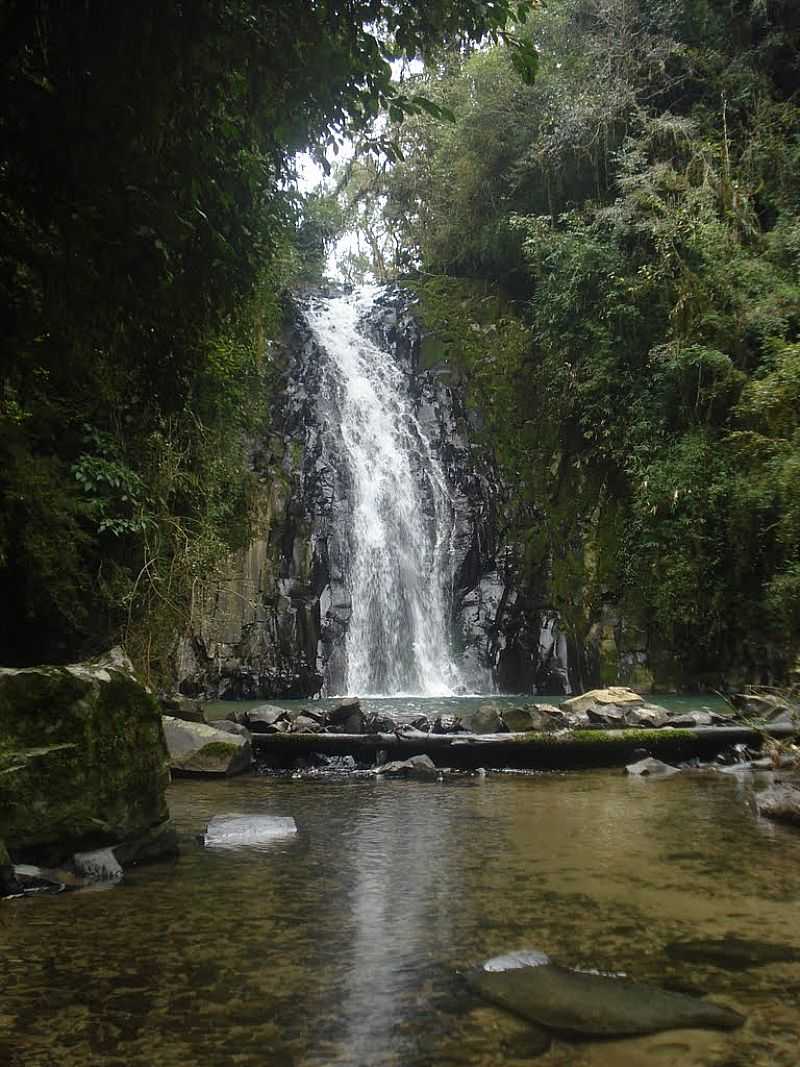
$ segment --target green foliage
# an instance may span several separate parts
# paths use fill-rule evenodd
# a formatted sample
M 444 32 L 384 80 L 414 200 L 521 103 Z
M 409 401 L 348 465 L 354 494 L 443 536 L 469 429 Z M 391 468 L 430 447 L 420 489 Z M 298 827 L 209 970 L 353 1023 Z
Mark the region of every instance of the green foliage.
M 0 621 L 0 661 L 16 663 L 71 658 L 107 644 L 126 631 L 141 663 L 164 676 L 168 649 L 188 618 L 195 590 L 246 537 L 251 482 L 243 440 L 264 419 L 271 377 L 267 341 L 280 330 L 280 293 L 292 278 L 316 276 L 339 222 L 335 202 L 310 198 L 302 205 L 292 187 L 294 153 L 315 144 L 321 152 L 351 130 L 367 132 L 382 107 L 396 117 L 437 112 L 437 106 L 392 80 L 390 59 L 502 36 L 531 6 L 520 0 L 433 0 L 423 6 L 415 3 L 223 0 L 64 4 L 49 0 L 0 0 L 3 108 L 0 114 L 0 328 L 8 354 L 0 369 L 0 599 L 11 607 Z
M 484 415 L 510 491 L 509 515 L 533 576 L 545 576 L 550 599 L 579 648 L 609 607 L 647 635 L 654 662 L 671 663 L 669 677 L 718 684 L 724 676 L 766 681 L 786 675 L 800 645 L 800 363 L 800 219 L 798 75 L 789 57 L 798 53 L 800 21 L 790 5 L 723 5 L 711 0 L 560 0 L 533 17 L 523 36 L 536 43 L 541 62 L 534 86 L 519 81 L 508 54 L 500 47 L 449 63 L 423 78 L 419 90 L 453 110 L 456 123 L 445 126 L 422 115 L 405 122 L 401 135 L 404 162 L 386 174 L 386 215 L 422 272 L 423 320 L 429 324 L 435 295 L 435 330 L 459 349 L 472 401 Z M 492 317 L 481 317 L 481 294 L 498 290 L 507 296 L 496 322 L 516 321 L 521 345 L 495 344 Z

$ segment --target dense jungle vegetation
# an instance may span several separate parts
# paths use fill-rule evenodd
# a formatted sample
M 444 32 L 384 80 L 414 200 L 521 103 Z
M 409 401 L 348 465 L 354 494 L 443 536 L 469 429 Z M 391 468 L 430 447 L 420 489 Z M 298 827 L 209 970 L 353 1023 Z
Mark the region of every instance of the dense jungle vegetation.
M 321 275 L 326 250 L 343 227 L 360 233 L 364 253 L 346 256 L 345 271 L 403 280 L 418 291 L 430 358 L 445 360 L 464 383 L 509 487 L 509 522 L 533 590 L 559 611 L 577 647 L 606 619 L 623 619 L 620 651 L 648 649 L 661 681 L 785 680 L 800 648 L 800 17 L 795 0 L 552 0 L 541 6 L 520 1 L 218 0 L 64 4 L 49 0 L 1 0 L 0 310 L 4 351 L 0 378 L 0 663 L 70 659 L 124 636 L 136 659 L 156 678 L 168 675 L 171 638 L 187 623 L 195 591 L 246 538 L 254 484 L 273 477 L 268 458 L 254 472 L 246 445 L 263 421 L 270 384 L 269 339 L 278 335 L 286 287 Z M 329 145 L 346 133 L 368 149 L 335 172 L 335 189 L 300 198 L 293 170 L 296 151 Z M 422 55 L 426 72 L 393 82 L 389 59 Z M 532 12 L 523 31 L 512 20 Z
M 800 643 L 800 8 L 790 0 L 551 0 L 528 24 L 541 61 L 534 85 L 522 84 L 502 48 L 443 58 L 415 86 L 455 117 L 452 123 L 422 113 L 396 130 L 403 161 L 391 167 L 357 160 L 341 178 L 337 203 L 362 235 L 360 256 L 351 254 L 345 266 L 355 275 L 367 265 L 381 278 L 404 277 L 418 290 L 431 351 L 463 377 L 512 492 L 510 520 L 522 545 L 531 583 L 549 572 L 548 595 L 578 646 L 605 620 L 622 618 L 622 644 L 611 655 L 647 648 L 660 681 L 786 680 Z
M 320 262 L 325 223 L 303 210 L 293 184 L 294 153 L 366 127 L 383 107 L 398 119 L 423 106 L 391 80 L 390 59 L 487 39 L 514 44 L 505 27 L 531 5 L 513 0 L 429 0 L 423 5 L 402 0 L 223 0 L 61 3 L 56 0 L 0 0 L 0 144 L 0 309 L 3 349 L 0 386 L 0 663 L 17 664 L 74 658 L 124 636 L 135 658 L 156 677 L 169 672 L 165 657 L 191 611 L 192 593 L 246 537 L 253 474 L 244 443 L 265 411 L 270 372 L 266 341 L 278 332 L 284 287 Z

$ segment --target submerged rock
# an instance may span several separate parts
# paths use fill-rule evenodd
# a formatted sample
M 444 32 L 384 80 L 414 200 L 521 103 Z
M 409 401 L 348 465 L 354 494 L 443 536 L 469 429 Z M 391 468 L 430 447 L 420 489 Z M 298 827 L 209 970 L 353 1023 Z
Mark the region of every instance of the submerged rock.
M 289 837 L 297 833 L 297 827 L 294 818 L 283 816 L 249 816 L 228 815 L 216 816 L 208 823 L 203 839 L 206 847 L 232 848 L 242 846 L 258 846 L 282 838 Z
M 759 814 L 771 820 L 800 826 L 800 788 L 786 783 L 777 783 L 762 792 L 757 793 L 754 798 L 756 808 Z
M 182 721 L 165 715 L 163 721 L 171 768 L 178 773 L 193 774 L 232 775 L 248 769 L 252 763 L 252 751 L 250 743 L 246 738 L 218 730 L 210 726 Z
M 123 878 L 123 870 L 112 849 L 108 848 L 89 852 L 76 853 L 72 859 L 78 873 L 88 880 L 95 882 L 117 882 Z
M 522 951 L 493 959 L 467 973 L 466 978 L 471 987 L 486 999 L 538 1025 L 561 1032 L 597 1036 L 646 1034 L 664 1030 L 693 1027 L 731 1029 L 743 1024 L 744 1018 L 734 1011 L 704 1000 L 638 983 L 629 979 L 573 970 L 556 965 L 545 954 L 535 951 Z
M 665 945 L 665 952 L 672 959 L 698 964 L 706 964 L 733 971 L 740 971 L 777 962 L 794 962 L 800 959 L 800 950 L 792 946 L 746 939 L 732 936 L 718 939 L 704 939 L 673 942 Z
M 646 777 L 667 777 L 679 773 L 679 768 L 672 766 L 652 757 L 646 757 L 635 763 L 625 766 L 626 773 L 633 776 Z

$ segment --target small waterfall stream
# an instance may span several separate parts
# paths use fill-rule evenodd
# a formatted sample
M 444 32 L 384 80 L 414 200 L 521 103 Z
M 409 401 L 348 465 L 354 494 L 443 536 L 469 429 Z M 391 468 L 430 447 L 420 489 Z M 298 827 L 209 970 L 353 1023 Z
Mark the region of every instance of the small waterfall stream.
M 351 613 L 345 640 L 346 692 L 361 694 L 409 694 L 444 696 L 459 688 L 461 681 L 449 649 L 453 564 L 452 540 L 455 520 L 453 503 L 443 469 L 415 414 L 409 398 L 409 379 L 393 355 L 374 344 L 359 330 L 359 323 L 368 312 L 377 290 L 366 286 L 350 295 L 312 300 L 304 313 L 324 358 L 321 392 L 318 400 L 326 457 L 347 500 L 342 513 L 349 528 L 338 532 L 344 544 L 342 565 L 351 600 Z

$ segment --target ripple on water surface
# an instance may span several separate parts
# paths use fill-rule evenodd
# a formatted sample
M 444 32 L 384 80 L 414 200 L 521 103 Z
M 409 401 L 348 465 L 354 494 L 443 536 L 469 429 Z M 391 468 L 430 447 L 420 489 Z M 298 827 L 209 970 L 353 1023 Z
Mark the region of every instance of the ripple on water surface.
M 457 973 L 480 960 L 522 947 L 538 948 L 562 963 L 618 972 L 673 989 L 703 993 L 748 1015 L 746 1027 L 732 1033 L 677 1031 L 622 1041 L 576 1043 L 559 1040 L 536 1063 L 546 1067 L 693 1067 L 795 1067 L 800 1036 L 800 965 L 790 957 L 744 971 L 670 957 L 665 946 L 691 940 L 739 937 L 800 948 L 796 905 L 800 888 L 800 834 L 760 823 L 748 810 L 742 785 L 726 777 L 683 776 L 662 782 L 641 782 L 611 772 L 460 780 L 442 783 L 352 781 L 336 783 L 247 778 L 218 782 L 181 780 L 171 787 L 171 809 L 187 842 L 177 863 L 140 868 L 115 890 L 9 902 L 0 913 L 3 960 L 0 1009 L 0 1063 L 16 1067 L 175 1067 L 231 1065 L 394 1067 L 519 1067 L 535 1050 L 524 1024 L 472 996 Z M 190 842 L 212 816 L 220 813 L 291 815 L 299 832 L 264 850 L 204 851 Z

